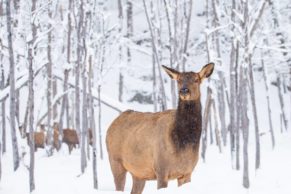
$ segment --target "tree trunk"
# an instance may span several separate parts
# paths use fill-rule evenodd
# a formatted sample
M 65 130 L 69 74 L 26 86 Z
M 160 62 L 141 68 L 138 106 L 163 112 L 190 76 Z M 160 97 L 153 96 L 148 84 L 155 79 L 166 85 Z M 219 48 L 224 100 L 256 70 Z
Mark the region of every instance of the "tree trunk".
M 123 100 L 123 96 L 124 80 L 123 71 L 124 67 L 123 66 L 122 59 L 123 53 L 122 55 L 123 49 L 122 51 L 121 41 L 119 41 L 119 62 L 121 67 L 119 69 L 119 93 L 118 98 L 121 103 Z M 120 36 L 120 40 L 122 38 L 123 20 L 123 11 L 122 0 L 117 0 L 118 2 L 118 13 L 119 25 L 118 32 Z
M 241 92 L 242 98 L 242 103 L 244 106 L 245 107 L 241 110 L 242 114 L 241 117 L 243 136 L 243 159 L 244 163 L 243 168 L 243 185 L 245 188 L 249 188 L 250 185 L 249 180 L 249 171 L 248 160 L 249 162 L 248 153 L 248 146 L 249 126 L 249 122 L 247 114 L 247 92 L 245 88 L 247 87 L 247 84 L 245 83 L 247 78 L 245 76 L 245 80 L 243 84 L 242 88 L 244 88 L 242 94 Z
M 211 100 L 212 105 L 214 118 L 215 128 L 215 133 L 216 145 L 218 146 L 220 154 L 221 153 L 222 153 L 221 139 L 219 130 L 218 129 L 218 123 L 217 119 L 218 120 L 217 118 L 216 107 L 214 99 Z
M 132 0 L 127 0 L 127 35 L 126 35 L 128 39 L 128 40 L 132 37 L 133 33 L 133 7 Z M 127 46 L 127 65 L 130 65 L 131 61 L 131 52 L 129 46 Z
M 81 172 L 84 173 L 87 166 L 87 164 L 85 148 L 86 143 L 88 126 L 87 113 L 88 106 L 87 105 L 87 86 L 86 73 L 86 69 L 87 68 L 83 67 L 82 79 L 83 83 L 83 91 L 82 89 L 83 94 L 83 98 L 82 115 L 82 121 L 81 146 Z
M 35 149 L 34 134 L 34 97 L 33 82 L 34 78 L 33 67 L 33 63 L 35 55 L 35 51 L 36 47 L 34 44 L 35 44 L 36 36 L 36 27 L 33 21 L 33 19 L 31 24 L 32 34 L 32 39 L 28 44 L 28 53 L 29 73 L 29 97 L 28 95 L 29 103 L 29 137 L 30 157 L 29 178 L 30 192 L 31 192 L 35 189 L 34 172 L 34 165 L 35 161 L 34 156 Z M 36 9 L 36 0 L 32 1 L 31 13 L 33 16 Z
M 205 105 L 204 114 L 203 112 L 202 127 L 202 148 L 201 155 L 203 159 L 204 162 L 206 158 L 205 157 L 207 146 L 207 127 L 209 115 L 210 110 L 211 106 L 212 91 L 208 86 L 207 91 L 207 97 Z
M 236 103 L 235 107 L 236 113 L 233 114 L 235 114 L 234 121 L 234 137 L 236 154 L 236 169 L 239 170 L 240 168 L 240 119 L 241 115 L 240 111 L 236 111 L 239 110 L 240 110 L 240 101 L 239 103 L 237 99 L 235 101 Z M 235 74 L 234 79 L 234 94 L 235 98 L 240 98 L 238 78 L 239 72 L 238 73 L 239 59 L 239 41 L 236 41 L 235 63 L 234 69 L 233 70 Z
M 152 91 L 153 95 L 152 93 L 153 98 L 154 112 L 156 112 L 158 108 L 156 107 L 158 107 L 157 92 L 157 83 L 156 68 L 156 62 L 153 51 L 152 53 L 152 66 L 153 80 Z
M 253 70 L 251 58 L 250 54 L 248 58 L 249 63 L 249 67 L 248 72 L 249 70 L 250 90 L 251 101 L 253 112 L 254 122 L 255 126 L 255 130 L 256 148 L 256 159 L 255 166 L 257 170 L 260 166 L 260 141 L 259 130 L 257 114 L 256 102 L 255 95 L 255 85 L 253 75 Z
M 239 121 L 237 116 L 238 112 L 237 109 L 238 105 L 237 98 L 237 84 L 236 86 L 237 80 L 237 67 L 235 66 L 236 58 L 238 61 L 238 57 L 237 53 L 239 50 L 239 48 L 235 46 L 235 42 L 236 42 L 234 37 L 231 38 L 231 42 L 230 63 L 230 111 L 230 122 L 229 129 L 231 157 L 233 162 L 234 160 L 234 154 L 236 151 L 236 168 L 238 171 L 239 167 L 239 131 L 238 127 L 239 127 L 238 123 Z M 231 21 L 235 23 L 235 12 L 233 11 L 231 13 Z M 232 10 L 236 9 L 236 1 L 232 0 Z M 231 30 L 234 31 L 234 27 L 232 25 Z M 227 131 L 222 131 L 223 134 Z M 224 146 L 226 144 L 225 140 L 224 142 Z M 221 135 L 224 137 L 225 135 L 226 134 Z
M 64 71 L 64 79 L 63 92 L 65 93 L 62 99 L 62 103 L 61 108 L 60 117 L 58 129 L 59 129 L 59 137 L 58 139 L 60 147 L 58 148 L 59 150 L 62 145 L 63 133 L 63 118 L 66 108 L 67 106 L 68 108 L 68 94 L 67 96 L 68 88 L 68 81 L 69 71 L 70 70 L 66 69 Z M 68 128 L 69 128 L 68 124 L 67 127 Z M 67 113 L 68 115 L 68 112 Z
M 10 3 L 12 2 L 8 0 L 7 2 L 6 0 L 6 10 L 7 24 L 8 44 L 9 56 L 10 70 L 9 74 L 10 82 L 10 120 L 11 136 L 12 140 L 13 158 L 13 167 L 15 172 L 19 166 L 19 159 L 18 144 L 16 135 L 15 122 L 15 112 L 16 114 L 15 105 L 15 67 L 13 50 L 12 35 L 12 31 L 11 26 L 12 22 L 11 13 L 11 8 Z
M 5 106 L 6 102 L 5 104 L 6 99 L 5 99 L 1 101 L 1 115 L 2 119 L 1 130 L 2 128 L 1 133 L 2 136 L 0 137 L 1 139 L 1 147 L 2 145 L 0 154 L 1 156 L 1 153 L 5 153 L 6 151 L 6 119 L 5 117 L 6 113 L 6 108 Z M 1 90 L 5 88 L 5 83 L 4 70 L 2 64 L 1 65 L 1 79 L 0 86 Z
M 249 4 L 248 0 L 243 1 L 244 11 L 243 10 L 244 17 L 243 29 L 244 37 L 244 53 L 243 64 L 241 67 L 242 80 L 240 82 L 241 86 L 240 90 L 241 100 L 241 123 L 243 135 L 243 159 L 244 163 L 243 168 L 243 185 L 245 188 L 249 188 L 250 183 L 249 182 L 249 168 L 248 164 L 249 160 L 248 155 L 248 143 L 249 129 L 248 108 L 248 96 L 247 89 L 246 89 L 248 85 L 247 81 L 248 79 L 248 73 L 249 73 L 247 68 L 250 68 L 250 59 L 249 46 L 250 42 L 249 31 L 249 23 L 248 25 L 249 19 Z M 257 156 L 256 158 L 256 167 L 257 165 Z M 257 154 L 257 150 L 256 148 L 256 152 Z
M 283 94 L 281 87 L 282 84 L 280 75 L 281 74 L 277 73 L 278 74 L 277 76 L 277 80 L 278 96 L 279 100 L 281 109 L 282 120 L 284 125 L 285 130 L 287 130 L 287 120 L 285 114 L 284 107 L 285 107 L 284 103 Z
M 35 150 L 34 131 L 34 99 L 33 80 L 33 47 L 32 49 L 33 44 L 30 44 L 29 47 L 29 56 L 28 54 L 29 60 L 28 58 L 29 62 L 29 137 L 30 157 L 29 176 L 30 193 L 31 192 L 35 189 L 34 174 L 34 154 Z M 32 11 L 36 10 L 35 9 L 35 1 L 33 1 Z
M 70 15 L 72 11 L 72 1 L 69 1 L 68 6 L 68 12 L 67 16 L 68 22 L 68 27 L 67 44 L 67 63 L 70 64 L 71 62 L 71 36 L 72 30 L 71 19 L 71 15 Z M 71 127 L 70 123 L 72 123 L 71 118 L 70 120 L 69 105 L 69 98 L 67 94 L 66 95 L 66 104 L 65 108 L 66 116 L 66 127 L 69 128 Z M 68 88 L 68 84 L 65 80 L 64 87 L 64 88 Z M 68 74 L 70 73 L 68 72 L 67 72 Z
M 19 97 L 19 90 L 18 88 L 15 92 L 15 108 L 16 112 L 15 113 L 15 117 L 17 122 L 17 126 L 19 126 L 20 121 L 19 118 L 20 114 L 19 105 L 20 104 Z
M 52 40 L 51 29 L 50 31 L 51 26 L 50 22 L 52 18 L 52 13 L 50 9 L 50 7 L 48 7 L 48 15 L 49 21 L 48 19 L 47 29 L 49 30 L 49 31 L 47 35 L 48 35 L 47 54 L 48 63 L 47 64 L 47 107 L 48 111 L 47 118 L 47 142 L 48 148 L 47 152 L 48 156 L 51 156 L 53 153 L 53 141 L 52 126 L 51 122 L 52 118 L 52 77 L 52 65 L 51 46 Z
M 80 44 L 82 41 L 82 34 L 84 18 L 83 1 L 84 0 L 82 0 L 80 4 L 79 11 L 79 20 L 77 28 L 77 40 L 79 44 L 77 44 L 77 61 L 75 69 L 75 111 L 75 120 L 76 130 L 78 134 L 79 138 L 79 143 L 80 141 L 81 134 L 80 125 L 80 92 L 79 83 L 80 73 L 80 69 L 82 62 L 82 52 L 83 50 Z
M 267 78 L 266 72 L 265 65 L 263 58 L 263 53 L 261 53 L 261 60 L 263 76 L 264 82 L 266 93 L 267 102 L 268 110 L 268 116 L 270 132 L 271 136 L 272 146 L 273 150 L 275 146 L 275 140 L 273 127 L 272 120 L 270 104 L 269 91 L 268 83 Z
M 89 102 L 88 107 L 90 107 L 89 114 L 90 114 L 89 127 L 91 129 L 92 133 L 92 139 L 93 137 L 92 146 L 92 155 L 93 159 L 92 163 L 93 171 L 93 185 L 94 189 L 98 190 L 98 185 L 97 166 L 97 153 L 96 134 L 95 118 L 94 109 L 94 103 L 92 94 L 92 90 L 93 84 L 92 80 L 94 80 L 94 76 L 92 68 L 92 56 L 90 56 L 89 59 L 89 77 L 88 82 Z
M 98 123 L 99 139 L 100 154 L 100 158 L 103 159 L 103 153 L 102 138 L 102 131 L 101 118 L 102 114 L 101 109 L 102 111 L 101 106 L 101 95 L 100 97 L 101 91 L 101 85 L 98 85 Z

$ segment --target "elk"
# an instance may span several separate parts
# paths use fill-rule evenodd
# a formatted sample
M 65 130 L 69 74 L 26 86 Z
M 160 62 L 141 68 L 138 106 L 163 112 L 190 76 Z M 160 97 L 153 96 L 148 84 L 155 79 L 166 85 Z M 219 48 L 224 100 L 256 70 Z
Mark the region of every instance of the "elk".
M 66 128 L 68 129 L 63 129 L 62 143 L 63 142 L 67 144 L 69 149 L 69 153 L 71 154 L 72 149 L 77 147 L 75 146 L 78 145 L 79 145 L 79 139 L 76 130 Z M 59 136 L 59 128 L 58 123 L 56 123 L 54 124 L 53 141 L 54 147 L 58 150 L 59 150 L 61 146 L 60 147 Z
M 67 128 L 68 129 L 63 129 L 63 133 L 62 142 L 66 143 L 67 144 L 69 149 L 69 153 L 71 153 L 72 149 L 77 147 L 75 146 L 78 145 L 79 145 L 79 139 L 76 130 Z M 53 136 L 54 142 L 53 140 L 54 147 L 58 150 L 59 150 L 61 146 L 60 147 L 59 134 L 59 130 L 58 123 L 54 123 L 54 129 Z M 91 146 L 93 142 L 93 140 L 92 130 L 88 128 L 88 142 Z
M 146 113 L 129 110 L 122 113 L 113 121 L 107 132 L 106 139 L 106 144 L 112 173 L 114 178 L 115 186 L 117 191 L 123 191 L 125 186 L 126 174 L 128 171 L 132 175 L 133 183 L 131 194 L 141 194 L 147 180 L 157 180 L 157 189 L 166 188 L 169 180 L 177 179 L 178 185 L 179 186 L 191 181 L 191 175 L 198 160 L 199 146 L 202 127 L 201 105 L 200 98 L 200 85 L 203 80 L 212 74 L 214 67 L 214 63 L 209 63 L 202 68 L 200 72 L 179 72 L 173 69 L 163 66 L 163 68 L 170 77 L 177 81 L 179 97 L 177 109 L 154 113 L 146 112 Z
M 46 136 L 45 132 L 44 125 L 40 125 L 40 130 L 39 132 L 35 132 L 33 133 L 34 137 L 35 152 L 36 150 L 37 152 L 37 148 L 44 148 L 45 146 L 45 142 Z M 30 142 L 29 136 L 29 132 L 27 132 L 23 131 L 23 126 L 19 126 L 19 130 L 22 138 L 27 138 L 27 143 L 29 146 L 29 140 Z

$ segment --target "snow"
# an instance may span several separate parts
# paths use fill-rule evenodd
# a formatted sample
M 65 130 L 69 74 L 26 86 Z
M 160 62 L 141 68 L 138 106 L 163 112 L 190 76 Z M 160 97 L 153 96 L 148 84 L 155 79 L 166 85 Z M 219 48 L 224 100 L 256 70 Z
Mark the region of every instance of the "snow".
M 178 188 L 176 181 L 171 181 L 168 188 L 159 190 L 156 189 L 156 181 L 147 181 L 143 194 L 158 194 L 165 193 L 169 194 L 184 193 L 197 193 L 204 194 L 215 193 L 260 194 L 290 194 L 291 190 L 290 182 L 291 178 L 291 140 L 291 133 L 290 132 L 277 136 L 278 145 L 274 151 L 267 146 L 263 146 L 262 153 L 263 160 L 261 168 L 255 172 L 251 168 L 251 186 L 248 190 L 243 188 L 241 184 L 242 172 L 230 169 L 230 156 L 225 148 L 223 153 L 219 154 L 216 147 L 211 145 L 208 149 L 205 163 L 200 159 L 192 175 L 192 181 Z M 84 174 L 80 174 L 80 154 L 79 150 L 74 150 L 70 156 L 65 145 L 62 150 L 51 157 L 47 157 L 45 150 L 39 150 L 36 154 L 35 175 L 36 185 L 36 189 L 32 194 L 43 194 L 60 193 L 81 194 L 85 193 L 89 194 L 94 193 L 103 194 L 117 194 L 121 192 L 114 192 L 114 184 L 108 160 L 106 155 L 104 160 L 98 160 L 97 164 L 98 168 L 99 187 L 98 191 L 93 189 L 92 169 L 92 161 L 89 161 L 87 169 Z M 24 163 L 28 164 L 28 152 L 19 169 L 14 173 L 12 169 L 12 157 L 8 154 L 3 154 L 3 172 L 2 179 L 0 183 L 0 194 L 16 194 L 29 193 L 28 171 L 24 165 Z M 131 185 L 131 177 L 128 175 L 124 194 L 130 193 Z M 267 141 L 264 136 L 263 141 Z

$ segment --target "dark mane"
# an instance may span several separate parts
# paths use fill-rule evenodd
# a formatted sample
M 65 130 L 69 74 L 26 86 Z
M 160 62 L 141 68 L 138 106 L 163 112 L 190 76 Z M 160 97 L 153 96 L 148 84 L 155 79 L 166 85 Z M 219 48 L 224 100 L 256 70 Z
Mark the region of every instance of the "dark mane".
M 185 148 L 187 145 L 191 145 L 195 149 L 197 144 L 198 146 L 199 144 L 201 133 L 202 126 L 201 105 L 200 101 L 185 101 L 179 100 L 179 102 L 175 117 L 175 121 L 173 130 L 171 134 L 174 145 L 176 146 L 176 150 L 178 151 Z

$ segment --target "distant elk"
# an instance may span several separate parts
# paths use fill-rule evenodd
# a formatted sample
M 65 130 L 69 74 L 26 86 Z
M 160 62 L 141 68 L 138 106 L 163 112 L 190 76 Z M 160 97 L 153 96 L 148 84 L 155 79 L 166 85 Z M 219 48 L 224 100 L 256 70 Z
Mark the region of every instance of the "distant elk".
M 70 154 L 74 147 L 75 149 L 77 144 L 78 146 L 79 144 L 79 138 L 75 129 L 71 129 L 67 128 L 65 129 L 63 129 L 63 133 L 62 142 L 67 144 L 69 149 L 69 152 Z M 61 145 L 60 146 L 59 135 L 59 127 L 58 123 L 54 123 L 53 141 L 54 147 L 58 150 L 60 149 Z M 92 130 L 90 129 L 88 129 L 88 134 L 89 144 L 92 145 L 93 139 Z
M 113 122 L 107 131 L 106 142 L 109 159 L 117 191 L 123 191 L 125 186 L 126 174 L 128 171 L 132 175 L 133 183 L 131 194 L 141 194 L 147 180 L 157 180 L 157 189 L 166 188 L 169 180 L 177 179 L 179 186 L 191 181 L 191 175 L 198 160 L 199 146 L 202 127 L 201 105 L 200 98 L 200 85 L 203 79 L 208 77 L 212 74 L 214 67 L 214 63 L 209 63 L 203 67 L 199 73 L 191 72 L 185 72 L 181 73 L 173 69 L 163 66 L 164 69 L 172 79 L 176 80 L 178 85 L 179 98 L 177 110 L 167 110 L 162 112 L 152 113 L 144 113 L 131 110 L 125 111 L 117 118 Z
M 45 148 L 45 144 L 46 134 L 45 130 L 44 125 L 40 125 L 40 131 L 38 132 L 34 132 L 34 140 L 35 150 L 36 152 L 38 148 Z M 25 132 L 23 128 L 23 126 L 19 126 L 19 130 L 22 138 L 26 138 L 27 139 L 27 143 L 29 146 L 29 140 L 30 142 L 29 136 L 29 132 Z

